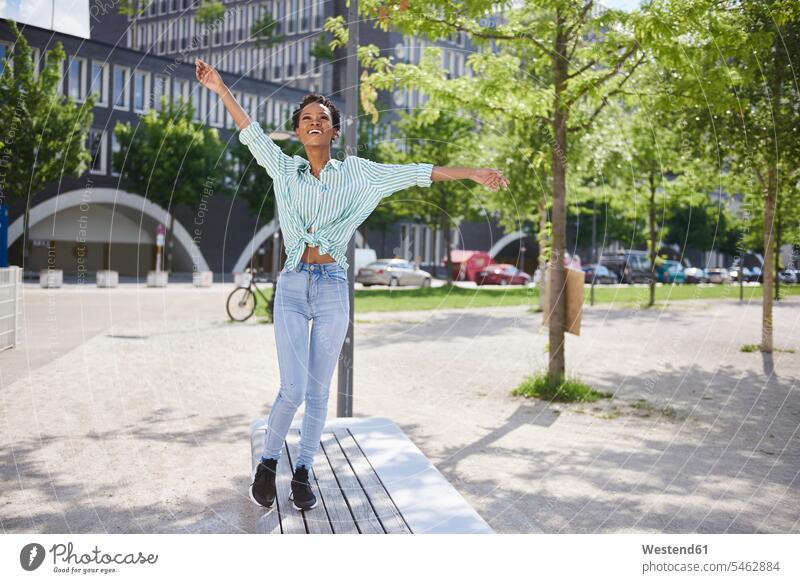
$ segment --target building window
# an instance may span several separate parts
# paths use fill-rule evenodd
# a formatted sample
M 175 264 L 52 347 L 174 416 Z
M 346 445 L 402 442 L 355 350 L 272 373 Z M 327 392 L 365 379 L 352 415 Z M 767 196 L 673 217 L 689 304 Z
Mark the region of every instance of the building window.
M 106 107 L 108 106 L 108 72 L 109 66 L 101 62 L 92 61 L 91 74 L 91 80 L 90 93 L 96 94 L 96 105 Z
M 282 77 L 283 53 L 283 48 L 277 47 L 273 49 L 273 80 L 280 80 Z
M 0 75 L 5 70 L 6 59 L 10 56 L 10 45 L 4 43 L 0 43 Z
M 225 44 L 228 45 L 233 42 L 233 30 L 235 23 L 235 19 L 234 15 L 226 15 L 224 26 L 225 30 Z
M 177 104 L 183 101 L 183 103 L 187 103 L 189 98 L 190 84 L 189 80 L 179 79 L 175 79 L 175 89 L 173 95 L 173 102 Z
M 115 65 L 113 69 L 113 108 L 126 110 L 129 109 L 128 92 L 128 82 L 129 70 L 128 68 Z
M 203 91 L 204 87 L 197 82 L 192 82 L 192 94 L 191 92 L 193 107 L 194 107 L 193 120 L 201 123 L 205 114 L 205 92 Z
M 294 68 L 295 56 L 296 48 L 298 43 L 294 43 L 288 45 L 286 49 L 286 77 L 291 79 L 294 75 Z
M 306 76 L 308 72 L 308 61 L 310 40 L 303 40 L 299 47 L 300 53 L 299 58 L 300 56 L 299 75 L 302 76 Z
M 99 129 L 91 128 L 88 133 L 88 139 L 87 148 L 91 155 L 90 172 L 93 174 L 106 174 L 106 159 L 105 136 L 105 132 Z
M 134 87 L 133 108 L 136 113 L 145 113 L 147 105 L 146 98 L 149 92 L 149 74 L 145 72 L 137 71 L 134 74 Z
M 283 26 L 285 15 L 286 5 L 285 7 L 285 2 L 273 2 L 273 17 L 277 22 L 275 29 L 275 34 L 279 35 L 283 33 Z
M 164 22 L 158 22 L 158 29 L 159 33 L 158 38 L 158 54 L 163 54 L 166 52 L 167 40 L 167 31 L 166 26 Z
M 156 75 L 155 77 L 153 90 L 152 94 L 153 98 L 153 106 L 157 111 L 161 111 L 161 100 L 163 96 L 168 102 L 169 100 L 170 92 L 169 77 L 162 75 Z
M 215 94 L 210 93 L 207 89 L 203 92 L 207 97 L 209 103 L 208 120 L 209 125 L 217 127 L 221 127 L 220 104 L 220 98 Z
M 318 30 L 322 28 L 323 24 L 324 12 L 324 8 L 322 0 L 308 0 L 309 2 L 313 2 L 313 29 Z
M 110 174 L 113 176 L 120 176 L 120 166 L 115 163 L 114 158 L 116 153 L 120 152 L 121 148 L 120 144 L 115 131 L 111 130 L 111 155 L 110 166 L 111 170 Z
M 295 25 L 297 17 L 297 0 L 291 0 L 289 4 L 289 13 L 287 17 L 287 34 L 293 34 L 295 31 Z
M 73 56 L 68 65 L 68 93 L 69 97 L 77 101 L 84 101 L 86 94 L 86 59 Z
M 310 8 L 310 2 L 313 0 L 299 0 L 299 23 L 298 32 L 307 32 L 309 28 L 311 11 Z

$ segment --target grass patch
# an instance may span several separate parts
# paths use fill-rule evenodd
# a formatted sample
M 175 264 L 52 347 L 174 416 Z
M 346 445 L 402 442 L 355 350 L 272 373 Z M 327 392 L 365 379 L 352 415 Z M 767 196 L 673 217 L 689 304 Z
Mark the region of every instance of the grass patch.
M 528 305 L 530 313 L 541 313 L 539 306 L 539 288 L 533 287 L 511 286 L 507 288 L 469 288 L 445 285 L 440 287 L 424 288 L 401 288 L 393 290 L 382 289 L 378 290 L 362 289 L 355 290 L 355 312 L 451 309 Z M 657 307 L 669 306 L 682 300 L 712 300 L 716 299 L 739 300 L 739 290 L 737 285 L 657 285 L 655 298 Z M 615 307 L 633 309 L 646 308 L 649 301 L 649 287 L 621 285 L 617 286 L 595 286 L 595 304 L 608 304 Z M 748 302 L 761 302 L 762 285 L 744 286 L 744 300 Z M 800 296 L 800 284 L 781 286 L 783 296 Z M 589 307 L 590 287 L 584 289 L 584 306 Z
M 550 401 L 567 402 L 593 402 L 603 398 L 611 398 L 611 393 L 596 391 L 587 385 L 574 378 L 563 379 L 559 384 L 553 385 L 549 382 L 547 373 L 541 373 L 534 375 L 530 375 L 516 388 L 512 391 L 512 395 L 543 399 Z
M 361 289 L 355 290 L 355 312 L 423 310 L 531 305 L 538 300 L 538 288 L 514 287 L 507 289 L 478 289 L 444 285 L 440 287 L 387 290 L 377 290 Z
M 741 346 L 740 351 L 749 353 L 756 352 L 760 352 L 760 346 L 757 344 L 746 344 Z M 773 347 L 773 352 L 795 353 L 797 351 L 794 349 L 786 349 Z

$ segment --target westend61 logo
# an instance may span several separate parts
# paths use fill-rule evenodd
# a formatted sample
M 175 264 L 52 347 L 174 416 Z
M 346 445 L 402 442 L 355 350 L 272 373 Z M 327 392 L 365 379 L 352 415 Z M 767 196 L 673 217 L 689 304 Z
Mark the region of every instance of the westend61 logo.
M 52 557 L 54 567 L 53 571 L 57 573 L 114 573 L 118 569 L 105 565 L 154 564 L 158 561 L 158 554 L 151 554 L 145 555 L 141 552 L 135 553 L 120 553 L 112 554 L 104 553 L 96 546 L 89 553 L 77 554 L 73 551 L 73 544 L 70 542 L 66 544 L 55 544 L 46 552 L 44 547 L 37 543 L 31 543 L 24 546 L 20 553 L 20 564 L 25 571 L 33 571 L 41 566 L 48 551 Z

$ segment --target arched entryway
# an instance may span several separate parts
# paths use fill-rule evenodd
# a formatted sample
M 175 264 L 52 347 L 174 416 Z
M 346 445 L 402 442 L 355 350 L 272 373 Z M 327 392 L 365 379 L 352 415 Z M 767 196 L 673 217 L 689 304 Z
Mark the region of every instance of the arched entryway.
M 63 193 L 42 202 L 30 210 L 27 239 L 30 243 L 28 264 L 25 269 L 33 270 L 51 267 L 62 270 L 67 274 L 75 274 L 81 271 L 94 272 L 100 269 L 114 269 L 122 275 L 144 275 L 154 267 L 155 237 L 157 224 L 169 225 L 169 214 L 160 206 L 138 195 L 121 190 L 108 188 L 94 188 Z M 175 220 L 173 272 L 187 272 L 209 269 L 208 264 L 187 230 Z M 21 255 L 24 216 L 20 216 L 9 226 L 9 247 L 12 255 Z

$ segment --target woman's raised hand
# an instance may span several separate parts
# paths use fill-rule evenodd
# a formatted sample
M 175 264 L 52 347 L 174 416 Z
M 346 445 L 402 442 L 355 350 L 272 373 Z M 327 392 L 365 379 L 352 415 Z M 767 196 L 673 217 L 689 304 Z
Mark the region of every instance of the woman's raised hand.
M 197 57 L 196 59 L 196 77 L 200 83 L 212 91 L 219 94 L 224 90 L 225 86 L 221 77 L 217 70 Z
M 502 187 L 508 188 L 508 181 L 499 170 L 490 168 L 476 168 L 471 177 L 474 181 L 487 187 L 496 192 Z

